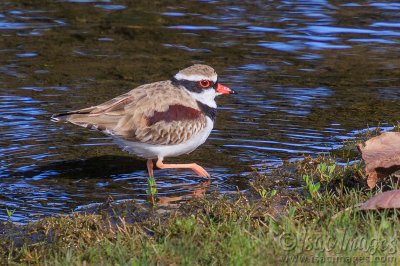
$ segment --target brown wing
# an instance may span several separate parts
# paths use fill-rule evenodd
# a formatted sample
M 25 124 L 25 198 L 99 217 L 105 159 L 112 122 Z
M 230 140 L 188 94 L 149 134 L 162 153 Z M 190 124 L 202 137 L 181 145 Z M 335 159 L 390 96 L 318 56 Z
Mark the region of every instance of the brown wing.
M 185 141 L 202 130 L 206 124 L 206 118 L 200 111 L 195 100 L 186 92 L 172 85 L 170 81 L 164 81 L 141 86 L 125 94 L 99 105 L 63 114 L 58 114 L 51 117 L 55 121 L 67 121 L 80 126 L 98 129 L 110 135 L 116 135 L 128 140 L 142 142 L 152 144 L 177 144 Z
M 155 111 L 152 116 L 146 116 L 144 120 L 145 126 L 129 129 L 121 132 L 124 139 L 142 142 L 152 144 L 169 145 L 182 143 L 190 139 L 194 135 L 200 132 L 206 125 L 206 117 L 197 109 L 179 104 L 174 104 L 169 106 L 167 110 L 162 112 Z

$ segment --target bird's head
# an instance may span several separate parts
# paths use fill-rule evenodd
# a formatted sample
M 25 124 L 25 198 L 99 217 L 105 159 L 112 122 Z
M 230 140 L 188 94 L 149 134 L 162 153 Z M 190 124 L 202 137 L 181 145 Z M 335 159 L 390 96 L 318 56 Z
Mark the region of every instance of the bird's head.
M 200 64 L 196 64 L 189 67 L 179 71 L 173 78 L 173 83 L 180 86 L 184 87 L 196 100 L 211 107 L 215 108 L 216 104 L 214 98 L 217 96 L 225 94 L 234 94 L 235 92 L 226 86 L 218 82 L 218 75 L 212 67 L 205 65 Z

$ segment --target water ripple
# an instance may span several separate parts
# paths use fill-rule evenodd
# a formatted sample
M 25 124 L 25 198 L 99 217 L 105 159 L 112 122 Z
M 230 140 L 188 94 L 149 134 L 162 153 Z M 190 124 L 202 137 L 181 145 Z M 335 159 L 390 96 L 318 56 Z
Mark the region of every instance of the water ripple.
M 213 191 L 228 192 L 248 189 L 248 173 L 252 167 L 262 171 L 309 154 L 325 153 L 340 146 L 343 140 L 353 139 L 362 129 L 379 125 L 387 129 L 400 118 L 399 70 L 400 6 L 392 1 L 358 1 L 354 3 L 341 3 L 329 1 L 273 1 L 266 4 L 261 1 L 191 1 L 177 4 L 170 1 L 140 2 L 105 0 L 66 0 L 55 3 L 39 0 L 34 4 L 22 6 L 15 1 L 0 2 L 0 33 L 2 37 L 0 44 L 0 220 L 6 220 L 5 207 L 16 210 L 13 219 L 20 222 L 71 211 L 96 202 L 131 199 L 146 200 L 147 178 L 145 163 L 119 150 L 107 136 L 67 124 L 55 124 L 48 121 L 51 114 L 98 104 L 146 82 L 168 79 L 179 69 L 194 63 L 208 63 L 216 68 L 220 81 L 239 92 L 235 97 L 220 97 L 217 121 L 209 140 L 192 154 L 175 158 L 167 158 L 168 162 L 198 162 L 212 174 L 211 185 L 187 171 L 161 170 L 156 171 L 159 196 L 184 201 L 196 193 Z

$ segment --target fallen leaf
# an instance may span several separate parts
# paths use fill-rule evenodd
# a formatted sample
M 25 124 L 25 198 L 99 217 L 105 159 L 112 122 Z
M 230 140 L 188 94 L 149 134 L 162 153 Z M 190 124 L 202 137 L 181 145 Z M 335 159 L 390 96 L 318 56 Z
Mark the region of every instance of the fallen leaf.
M 373 197 L 361 205 L 360 208 L 362 210 L 368 210 L 385 209 L 389 209 L 394 208 L 399 209 L 400 207 L 400 190 L 392 190 L 382 193 L 378 194 Z
M 375 187 L 378 179 L 383 178 L 399 170 L 400 170 L 400 133 L 394 132 L 387 132 L 375 137 L 368 140 L 363 144 L 361 143 L 357 145 L 358 149 L 360 152 L 365 163 L 365 169 L 367 177 L 367 182 L 369 187 L 371 188 Z

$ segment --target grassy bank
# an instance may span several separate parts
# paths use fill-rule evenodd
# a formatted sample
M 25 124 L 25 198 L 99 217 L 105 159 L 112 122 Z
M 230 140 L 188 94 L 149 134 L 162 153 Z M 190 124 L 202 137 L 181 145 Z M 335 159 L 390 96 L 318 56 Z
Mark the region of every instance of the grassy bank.
M 312 263 L 339 264 L 350 263 L 399 264 L 400 233 L 399 212 L 395 210 L 373 211 L 360 211 L 352 207 L 379 192 L 396 186 L 390 178 L 384 181 L 386 185 L 371 191 L 366 188 L 361 163 L 339 164 L 339 159 L 320 157 L 316 159 L 306 158 L 296 163 L 291 163 L 269 174 L 254 173 L 249 191 L 225 195 L 212 194 L 206 197 L 193 199 L 179 206 L 153 206 L 129 201 L 118 203 L 109 202 L 82 213 L 69 216 L 48 218 L 25 226 L 17 226 L 10 223 L 3 223 L 0 233 L 0 257 L 3 264 L 60 265 L 106 265 L 110 264 L 129 265 L 158 264 L 162 265 L 187 264 L 207 264 L 260 265 L 281 263 L 300 264 Z M 350 151 L 343 151 L 349 159 L 354 154 Z

